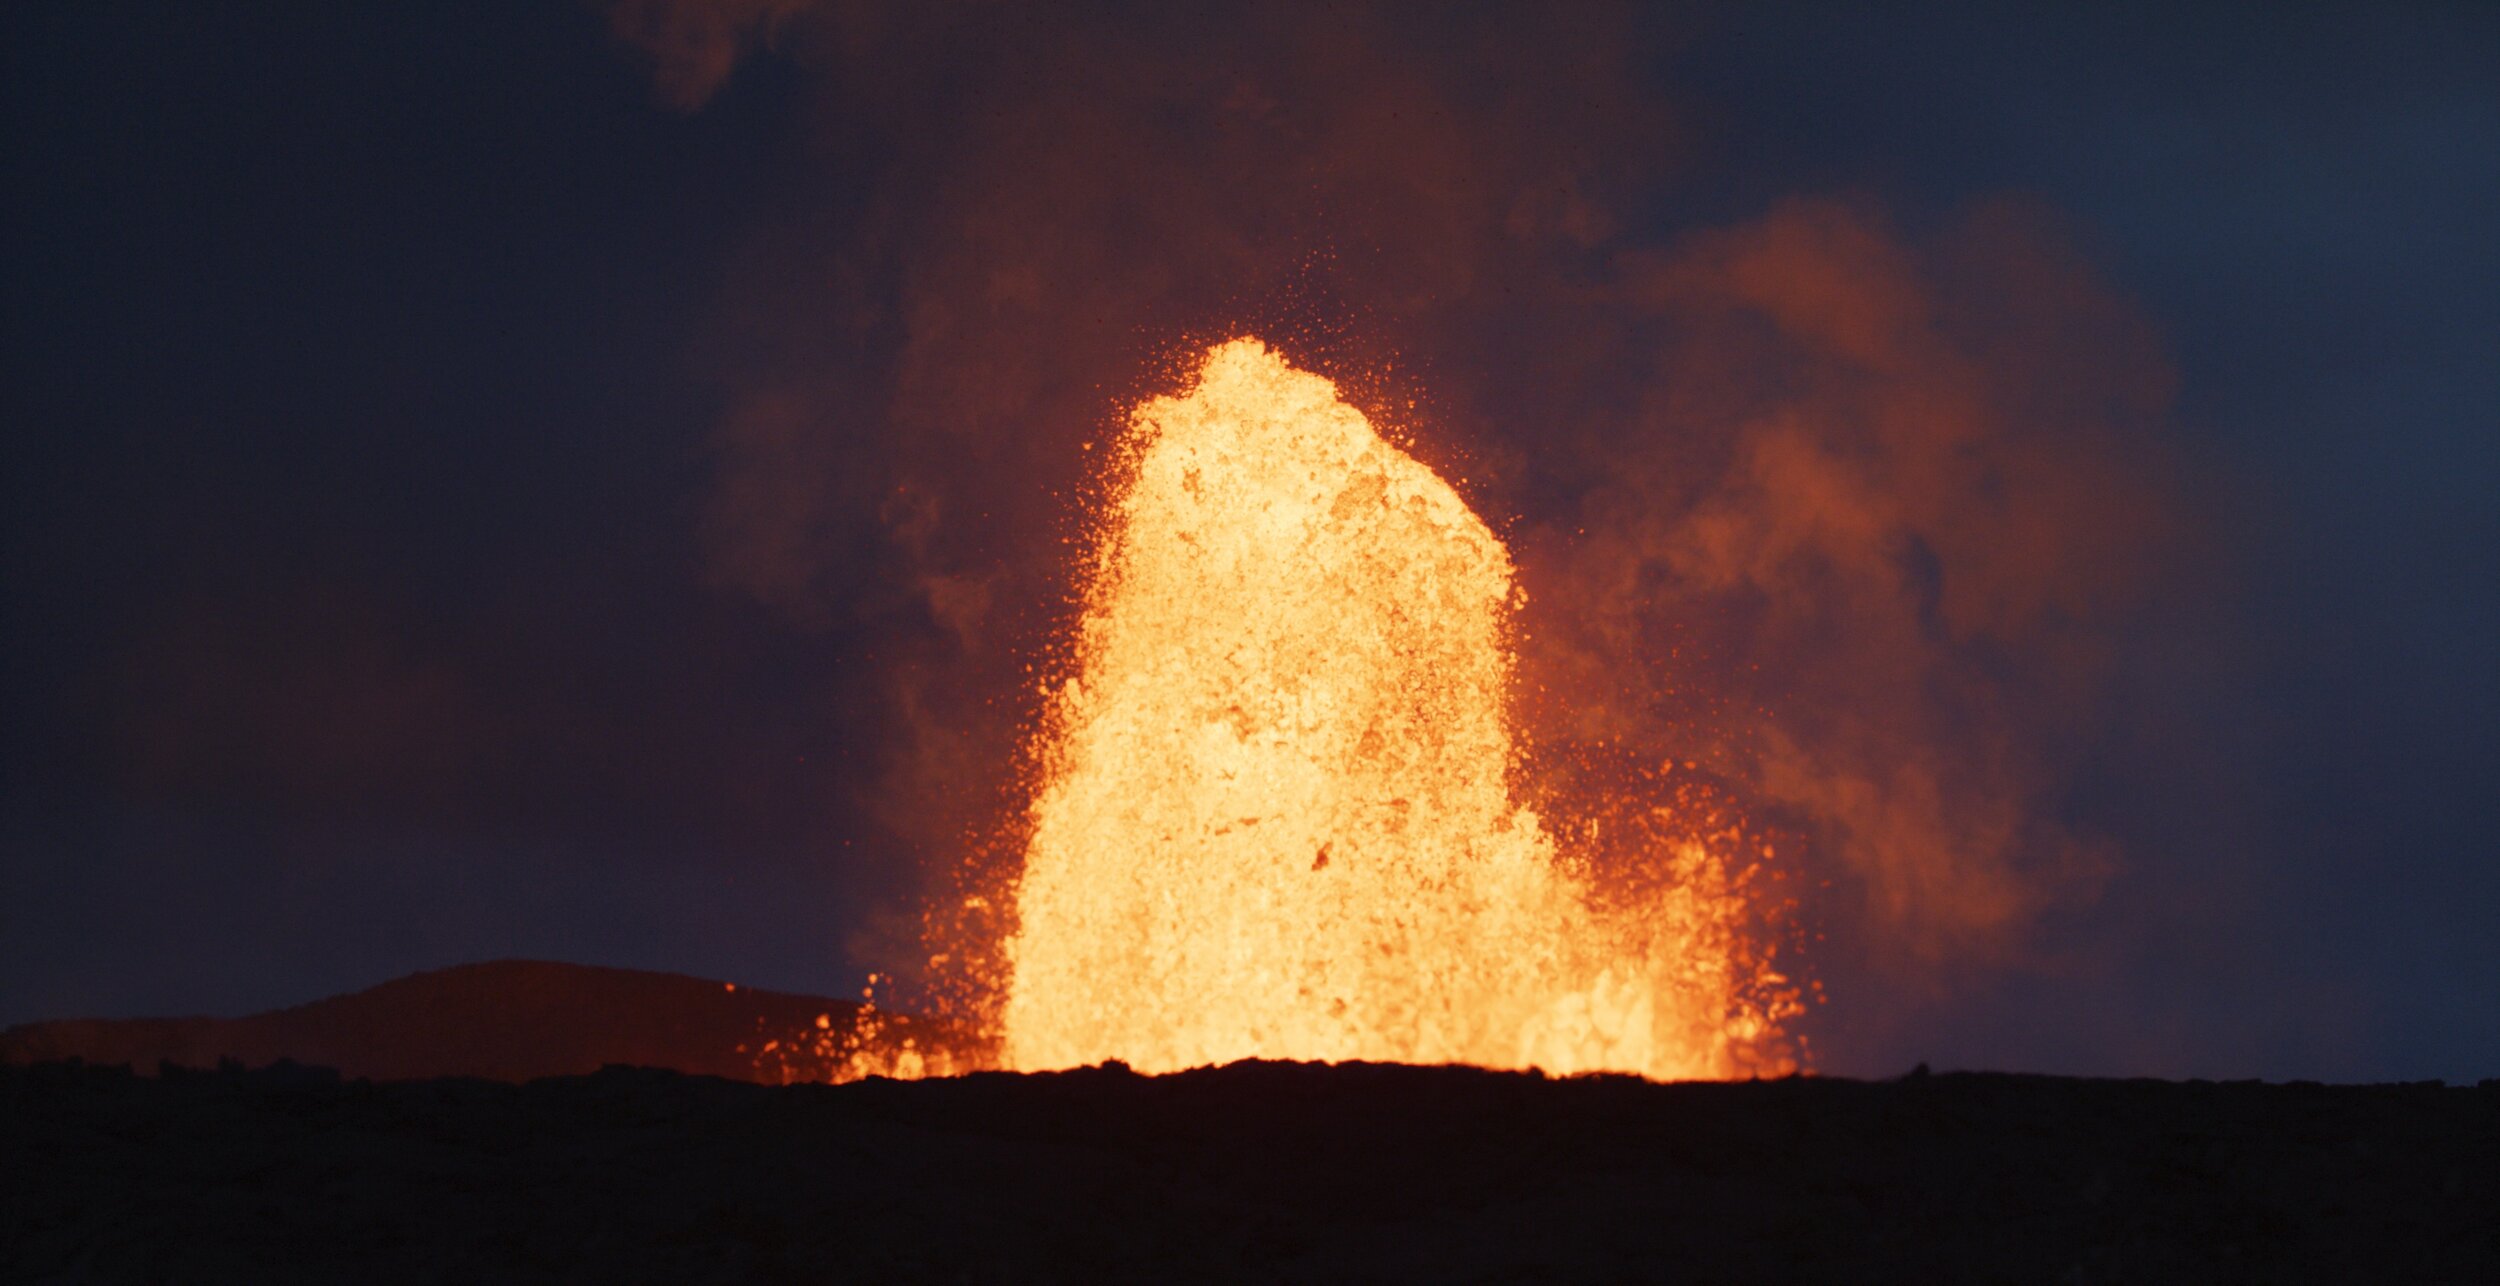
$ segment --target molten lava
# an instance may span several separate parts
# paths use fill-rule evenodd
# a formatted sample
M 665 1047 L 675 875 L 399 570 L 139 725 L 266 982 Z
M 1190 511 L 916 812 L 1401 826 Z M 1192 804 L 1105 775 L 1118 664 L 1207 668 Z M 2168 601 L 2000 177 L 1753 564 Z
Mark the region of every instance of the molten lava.
M 1723 863 L 1697 839 L 1661 839 L 1640 898 L 1600 897 L 1589 858 L 1562 854 L 1537 815 L 1514 798 L 1508 621 L 1519 600 L 1507 549 L 1446 482 L 1380 437 L 1328 380 L 1294 369 L 1253 339 L 1213 348 L 1190 391 L 1140 406 L 1127 444 L 1134 473 L 1112 504 L 1087 590 L 1073 676 L 1056 695 L 1041 758 L 1001 1019 L 1005 1062 L 1024 1070 L 1116 1059 L 1151 1072 L 1255 1057 L 1471 1064 L 1693 1078 L 1790 1067 L 1761 1052 L 1796 996 L 1743 939 Z

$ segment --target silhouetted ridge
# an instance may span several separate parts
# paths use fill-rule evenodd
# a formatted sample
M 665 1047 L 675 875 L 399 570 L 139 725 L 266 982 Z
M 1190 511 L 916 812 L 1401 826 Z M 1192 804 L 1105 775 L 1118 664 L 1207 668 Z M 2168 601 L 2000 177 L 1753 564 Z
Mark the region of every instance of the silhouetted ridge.
M 74 1058 L 152 1071 L 161 1062 L 209 1068 L 228 1058 L 255 1066 L 283 1059 L 336 1068 L 346 1076 L 391 1079 L 461 1076 L 510 1081 L 592 1072 L 607 1064 L 633 1064 L 739 1079 L 781 1080 L 786 1057 L 759 1071 L 757 1050 L 827 1030 L 849 1037 L 861 1011 L 856 1001 L 761 990 L 671 973 L 524 960 L 499 960 L 417 973 L 353 993 L 245 1017 L 59 1021 L 25 1024 L 0 1032 L 0 1062 L 23 1063 Z

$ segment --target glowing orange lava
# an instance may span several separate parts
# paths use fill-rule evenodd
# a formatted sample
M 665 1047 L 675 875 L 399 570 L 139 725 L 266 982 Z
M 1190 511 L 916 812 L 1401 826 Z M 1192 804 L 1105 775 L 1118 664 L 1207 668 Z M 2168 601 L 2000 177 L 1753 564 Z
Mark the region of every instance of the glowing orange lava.
M 1214 347 L 1187 394 L 1141 405 L 1130 428 L 1133 477 L 1114 501 L 1090 577 L 1073 678 L 1055 695 L 1021 883 L 1001 1023 L 1006 1065 L 1036 1070 L 1118 1059 L 1152 1072 L 1252 1057 L 1420 1062 L 1706 1077 L 1769 1069 L 1758 1050 L 1795 1001 L 1730 923 L 1743 910 L 1702 841 L 1667 839 L 1652 865 L 1671 874 L 1630 904 L 1595 895 L 1588 861 L 1558 854 L 1554 837 L 1514 798 L 1508 622 L 1519 601 L 1507 549 L 1448 484 L 1379 436 L 1326 379 L 1294 369 L 1254 339 Z

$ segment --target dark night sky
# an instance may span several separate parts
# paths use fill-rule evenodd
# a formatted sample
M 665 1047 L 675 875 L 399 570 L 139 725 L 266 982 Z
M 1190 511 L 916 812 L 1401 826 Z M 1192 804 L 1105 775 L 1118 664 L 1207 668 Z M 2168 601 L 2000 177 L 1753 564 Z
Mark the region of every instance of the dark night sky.
M 877 616 L 796 617 L 724 582 L 703 543 L 735 376 L 758 332 L 810 328 L 808 267 L 775 268 L 776 230 L 852 219 L 898 162 L 826 129 L 800 59 L 754 56 L 698 111 L 669 106 L 596 9 L 565 3 L 350 8 L 106 3 L 12 6 L 0 23 L 6 167 L 5 613 L 0 630 L 0 1019 L 252 1010 L 464 960 L 519 955 L 660 968 L 828 993 L 855 990 L 911 883 L 873 800 L 893 738 L 874 701 Z M 2041 926 L 2055 960 L 1948 970 L 1830 1070 L 1881 1074 L 1913 1061 L 2059 1071 L 2367 1078 L 2500 1075 L 2500 235 L 2500 10 L 2490 6 L 1925 8 L 1741 6 L 1650 15 L 1633 65 L 1678 123 L 1677 179 L 1630 216 L 1632 240 L 1747 219 L 1794 193 L 1874 193 L 1910 225 L 2004 192 L 2052 209 L 2103 281 L 2148 319 L 2179 382 L 2164 427 L 2187 502 L 2213 532 L 2197 593 L 2132 625 L 2099 740 L 2072 766 L 2069 800 L 2117 843 L 2124 867 L 2094 902 Z M 816 587 L 843 601 L 889 592 L 870 535 Z

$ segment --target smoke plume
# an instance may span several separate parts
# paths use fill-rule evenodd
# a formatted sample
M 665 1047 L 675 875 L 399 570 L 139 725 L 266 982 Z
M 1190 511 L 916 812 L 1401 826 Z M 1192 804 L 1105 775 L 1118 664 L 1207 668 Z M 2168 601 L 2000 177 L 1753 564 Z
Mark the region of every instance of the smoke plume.
M 1677 218 L 1688 132 L 1638 55 L 1657 41 L 1625 10 L 1516 7 L 811 5 L 794 0 L 631 0 L 614 8 L 614 32 L 651 61 L 663 98 L 694 111 L 757 49 L 804 69 L 812 168 L 762 221 L 726 288 L 706 357 L 729 395 L 703 537 L 717 580 L 813 626 L 868 640 L 887 770 L 879 811 L 918 866 L 942 870 L 1015 810 L 1017 752 L 1037 703 L 1035 662 L 1066 623 L 1094 444 L 1195 345 L 1253 331 L 1332 377 L 1462 489 L 1512 542 L 1530 600 L 1521 626 L 1523 715 L 1540 745 L 1592 745 L 1705 774 L 1799 835 L 1830 941 L 1825 969 L 1920 974 L 1949 959 L 2001 958 L 2044 909 L 2088 897 L 2122 857 L 2060 821 L 2062 781 L 2093 735 L 2098 679 L 2181 535 L 2156 439 L 2170 381 L 2156 344 L 2039 209 L 2011 200 L 1914 220 L 1863 194 L 1806 192 L 1725 227 Z

